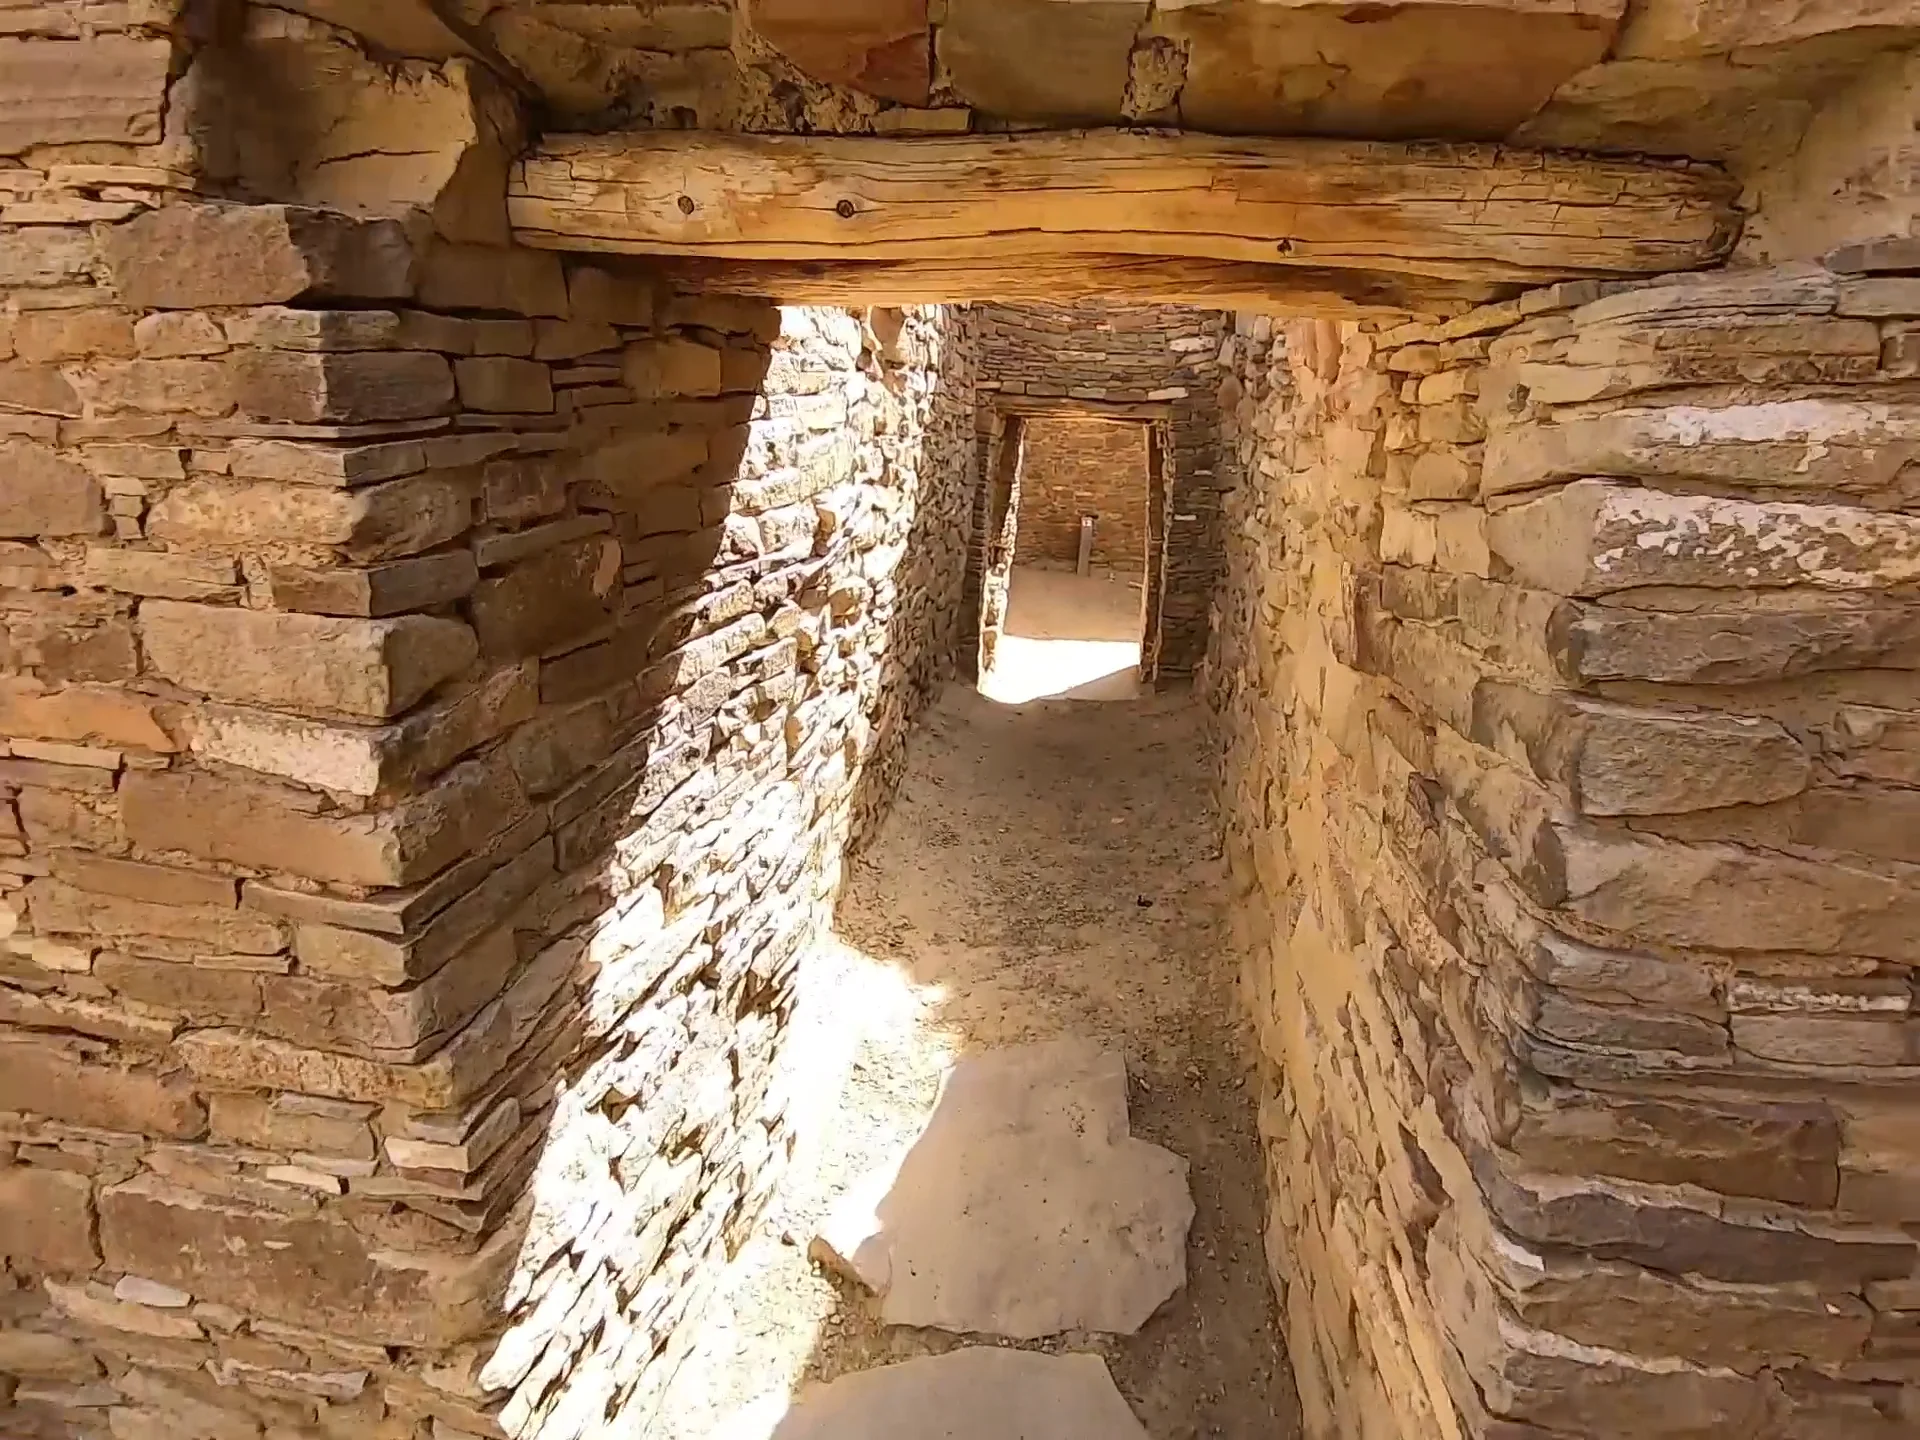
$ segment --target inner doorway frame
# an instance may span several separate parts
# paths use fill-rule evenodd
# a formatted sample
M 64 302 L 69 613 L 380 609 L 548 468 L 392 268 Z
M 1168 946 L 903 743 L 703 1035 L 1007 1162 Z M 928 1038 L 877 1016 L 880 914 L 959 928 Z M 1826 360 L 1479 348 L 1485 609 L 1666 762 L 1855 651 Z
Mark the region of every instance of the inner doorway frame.
M 1175 408 L 1166 402 L 1115 402 L 1001 394 L 980 406 L 982 475 L 965 594 L 971 622 L 961 638 L 960 670 L 976 684 L 991 666 L 1005 622 L 1016 549 L 1018 492 L 1027 422 L 1034 419 L 1094 420 L 1143 425 L 1147 432 L 1147 527 L 1138 680 L 1149 693 L 1160 688 L 1165 601 L 1170 553 L 1169 540 L 1175 495 Z

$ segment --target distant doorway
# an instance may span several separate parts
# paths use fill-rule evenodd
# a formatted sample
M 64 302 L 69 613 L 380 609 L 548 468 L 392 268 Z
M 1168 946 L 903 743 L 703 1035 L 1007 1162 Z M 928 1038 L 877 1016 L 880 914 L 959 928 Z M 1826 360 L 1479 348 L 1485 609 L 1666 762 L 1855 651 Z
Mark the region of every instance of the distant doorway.
M 1027 416 L 1009 425 L 996 469 L 996 544 L 980 682 L 981 693 L 1009 705 L 1040 699 L 1124 700 L 1138 696 L 1151 680 L 1144 665 L 1152 597 L 1157 527 L 1154 523 L 1156 436 L 1151 423 L 1081 415 Z

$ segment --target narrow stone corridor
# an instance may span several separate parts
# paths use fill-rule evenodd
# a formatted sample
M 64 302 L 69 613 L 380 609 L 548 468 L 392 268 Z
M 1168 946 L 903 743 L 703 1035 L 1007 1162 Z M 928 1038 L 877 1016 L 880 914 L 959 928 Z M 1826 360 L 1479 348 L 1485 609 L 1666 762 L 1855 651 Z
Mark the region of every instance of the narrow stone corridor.
M 669 1440 L 766 1440 L 794 1389 L 970 1343 L 940 1331 L 882 1325 L 876 1298 L 809 1259 L 807 1244 L 845 1189 L 914 1134 L 931 1109 L 942 1074 L 958 1057 L 1073 1036 L 1126 1056 L 1133 1136 L 1184 1157 L 1196 1213 L 1187 1245 L 1187 1283 L 1133 1336 L 1062 1334 L 1022 1348 L 1098 1355 L 1152 1440 L 1289 1440 L 1299 1429 L 1261 1241 L 1263 1196 L 1246 1039 L 1234 1029 L 1231 967 L 1221 939 L 1221 877 L 1197 707 L 1183 695 L 1110 705 L 1052 701 L 1009 709 L 955 684 L 916 733 L 903 790 L 889 821 L 849 874 L 831 957 L 812 972 L 797 1021 L 793 1085 L 809 1112 L 791 1177 L 726 1278 L 662 1411 Z

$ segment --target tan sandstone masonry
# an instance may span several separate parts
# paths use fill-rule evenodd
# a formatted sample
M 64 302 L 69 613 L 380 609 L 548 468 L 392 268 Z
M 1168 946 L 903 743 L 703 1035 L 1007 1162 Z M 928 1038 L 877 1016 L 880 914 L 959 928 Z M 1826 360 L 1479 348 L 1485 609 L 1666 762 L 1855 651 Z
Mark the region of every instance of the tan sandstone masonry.
M 885 802 L 909 715 L 951 664 L 974 479 L 970 344 L 961 316 L 912 311 L 877 336 L 854 315 L 662 294 L 641 275 L 544 255 L 430 242 L 421 226 L 280 206 L 203 203 L 148 150 L 33 151 L 1 173 L 0 283 L 0 1112 L 0 1433 L 37 1437 L 427 1440 L 592 1433 L 612 1412 L 641 1427 L 714 1270 L 754 1216 L 789 1140 L 779 1051 L 796 965 L 831 903 L 842 851 Z M 129 40 L 86 93 L 133 95 L 107 120 L 28 116 L 54 139 L 154 135 L 168 67 Z
M 1629 288 L 1565 285 L 1434 328 L 1240 322 L 1227 401 L 1242 484 L 1230 496 L 1228 581 L 1209 678 L 1221 731 L 1246 992 L 1260 1024 L 1273 1213 L 1269 1244 L 1311 1436 L 1908 1438 L 1920 1429 L 1920 1015 L 1920 606 L 1920 273 L 1864 273 L 1920 260 L 1910 241 L 1820 267 L 1732 272 Z
M 1218 478 L 1220 350 L 1227 320 L 1221 313 L 1183 307 L 1086 303 L 1072 306 L 992 305 L 976 307 L 980 353 L 981 468 L 989 470 L 999 423 L 998 396 L 1008 405 L 1031 402 L 1167 406 L 1173 439 L 1166 533 L 1166 592 L 1161 609 L 1160 673 L 1176 677 L 1192 673 L 1206 653 L 1209 600 L 1221 574 Z M 983 486 L 974 525 L 975 544 L 969 579 L 969 603 L 976 605 L 988 541 L 987 490 Z
M 1019 480 L 1016 557 L 1018 562 L 1074 566 L 1079 557 L 1082 515 L 1095 516 L 1091 562 L 1138 579 L 1146 559 L 1149 449 L 1147 424 L 1033 417 L 1026 423 L 1024 459 Z

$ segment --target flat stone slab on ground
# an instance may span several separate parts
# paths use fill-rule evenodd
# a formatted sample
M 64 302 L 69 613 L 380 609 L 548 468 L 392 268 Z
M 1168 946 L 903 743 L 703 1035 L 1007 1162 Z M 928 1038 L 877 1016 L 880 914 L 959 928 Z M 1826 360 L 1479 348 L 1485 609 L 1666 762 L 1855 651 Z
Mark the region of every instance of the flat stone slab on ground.
M 884 1322 L 1028 1340 L 1072 1330 L 1132 1333 L 1186 1282 L 1185 1243 L 1194 1214 L 1185 1161 L 1168 1150 L 1130 1137 L 1124 1059 L 1087 1041 L 1061 1040 L 988 1052 L 961 1060 L 945 1075 L 932 1116 L 899 1160 L 864 1177 L 833 1210 L 813 1243 L 813 1255 L 880 1295 Z
M 722 1426 L 718 1440 L 1017 1440 L 1147 1440 L 1147 1433 L 1116 1388 L 1101 1358 L 1089 1354 L 1055 1356 L 981 1347 L 971 1347 L 859 1373 L 803 1391 L 796 1399 L 768 1396 Z

